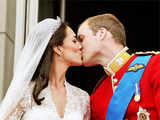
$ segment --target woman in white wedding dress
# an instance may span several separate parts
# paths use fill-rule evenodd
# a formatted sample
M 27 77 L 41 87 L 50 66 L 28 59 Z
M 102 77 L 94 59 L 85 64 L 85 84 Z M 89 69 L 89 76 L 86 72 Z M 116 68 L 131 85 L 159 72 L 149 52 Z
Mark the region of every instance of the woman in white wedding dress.
M 79 41 L 77 41 L 76 36 L 70 27 L 65 24 L 61 22 L 59 18 L 55 19 L 48 18 L 42 21 L 35 26 L 29 35 L 15 70 L 13 79 L 7 92 L 5 97 L 1 104 L 0 111 L 0 119 L 3 120 L 90 120 L 90 108 L 89 97 L 88 93 L 70 84 L 66 81 L 65 74 L 67 70 L 70 66 L 79 66 L 82 64 L 81 51 L 81 45 Z

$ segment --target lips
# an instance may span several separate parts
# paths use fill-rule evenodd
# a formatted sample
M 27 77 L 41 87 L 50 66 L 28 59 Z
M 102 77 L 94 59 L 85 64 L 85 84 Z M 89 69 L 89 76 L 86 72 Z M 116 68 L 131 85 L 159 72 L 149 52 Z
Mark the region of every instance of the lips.
M 82 61 L 83 59 L 82 50 L 81 52 L 80 50 L 79 54 L 81 58 Z
M 81 59 L 83 62 L 83 56 L 81 54 Z

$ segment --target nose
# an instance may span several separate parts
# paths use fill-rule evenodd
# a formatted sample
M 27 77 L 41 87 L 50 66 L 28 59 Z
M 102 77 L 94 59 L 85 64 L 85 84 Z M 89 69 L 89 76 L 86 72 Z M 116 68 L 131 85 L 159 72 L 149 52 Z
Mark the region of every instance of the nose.
M 80 43 L 78 47 L 80 50 L 82 47 L 82 45 Z
M 82 47 L 82 45 L 79 41 L 78 45 L 78 49 L 81 49 Z

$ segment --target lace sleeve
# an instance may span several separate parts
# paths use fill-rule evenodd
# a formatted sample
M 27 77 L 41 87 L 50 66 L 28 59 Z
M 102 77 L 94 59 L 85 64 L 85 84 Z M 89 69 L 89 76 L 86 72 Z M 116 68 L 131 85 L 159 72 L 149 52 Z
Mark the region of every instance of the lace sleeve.
M 32 97 L 29 91 L 27 94 L 26 92 L 26 96 L 25 94 L 24 98 L 21 99 L 14 110 L 10 113 L 9 114 L 5 120 L 22 120 L 22 118 L 25 112 L 30 108 L 31 108 L 32 104 Z
M 87 93 L 86 99 L 87 97 L 86 101 L 86 105 L 85 103 L 86 107 L 84 108 L 86 108 L 86 112 L 84 116 L 84 120 L 90 120 L 91 113 L 90 106 L 90 98 L 88 94 Z

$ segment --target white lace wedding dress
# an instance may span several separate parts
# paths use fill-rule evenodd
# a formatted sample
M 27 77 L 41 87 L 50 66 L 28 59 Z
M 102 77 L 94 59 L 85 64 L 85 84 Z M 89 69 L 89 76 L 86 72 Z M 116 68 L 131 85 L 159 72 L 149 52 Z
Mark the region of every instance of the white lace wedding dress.
M 79 88 L 73 86 L 67 82 L 65 82 L 66 89 L 67 93 L 67 103 L 65 107 L 64 117 L 62 119 L 59 115 L 56 109 L 56 107 L 51 98 L 51 93 L 50 88 L 49 86 L 43 90 L 40 94 L 40 98 L 43 97 L 45 97 L 45 99 L 43 100 L 41 105 L 37 105 L 33 100 L 32 96 L 32 92 L 28 92 L 25 97 L 11 115 L 9 115 L 9 120 L 90 120 L 90 108 L 89 97 L 88 93 L 87 93 Z

